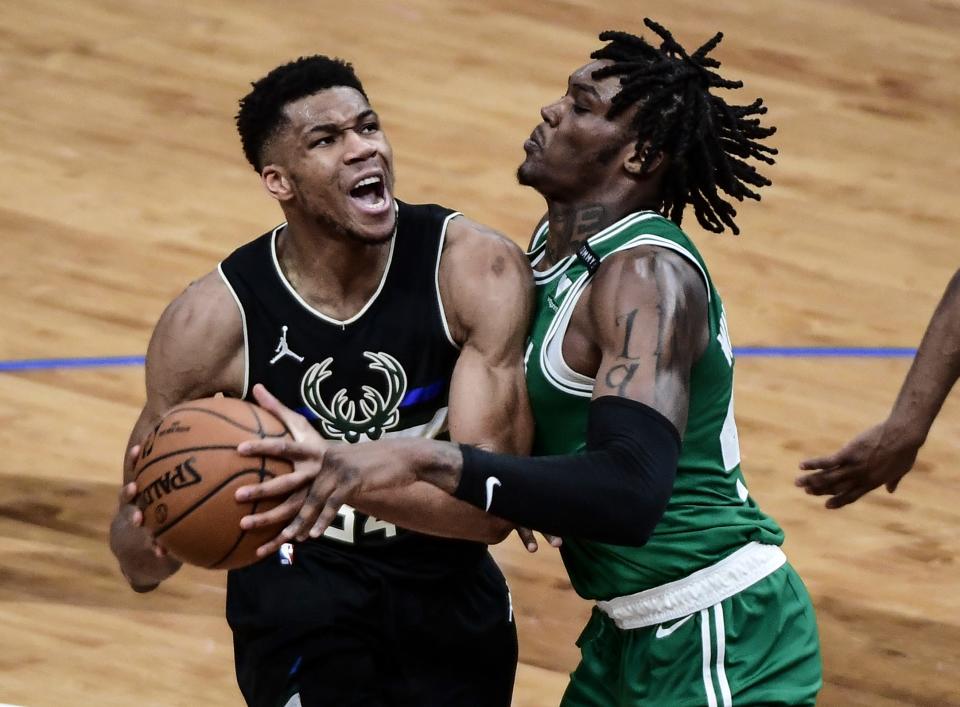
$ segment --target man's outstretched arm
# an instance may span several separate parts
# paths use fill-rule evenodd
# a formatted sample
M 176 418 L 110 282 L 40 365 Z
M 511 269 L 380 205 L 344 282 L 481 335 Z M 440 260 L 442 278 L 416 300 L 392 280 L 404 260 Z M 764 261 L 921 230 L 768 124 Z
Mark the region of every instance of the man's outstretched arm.
M 950 281 L 925 333 L 918 351 L 888 418 L 883 422 L 865 431 L 830 456 L 809 459 L 800 464 L 801 470 L 815 472 L 798 478 L 796 483 L 809 494 L 830 496 L 826 503 L 827 508 L 838 508 L 851 503 L 883 484 L 891 494 L 914 464 L 915 460 L 944 401 L 960 375 L 960 269 Z
M 650 535 L 670 497 L 689 401 L 690 369 L 705 347 L 708 335 L 705 285 L 691 265 L 667 250 L 639 248 L 609 259 L 598 274 L 589 301 L 590 336 L 599 351 L 600 362 L 589 422 L 587 453 L 535 459 L 494 454 L 470 447 L 424 440 L 392 440 L 349 447 L 330 447 L 320 453 L 323 467 L 299 516 L 283 531 L 287 538 L 319 533 L 331 522 L 339 505 L 368 490 L 401 487 L 422 480 L 516 524 L 556 534 L 620 544 L 642 544 Z M 267 440 L 242 444 L 247 453 L 279 454 L 295 459 L 318 455 L 300 443 Z

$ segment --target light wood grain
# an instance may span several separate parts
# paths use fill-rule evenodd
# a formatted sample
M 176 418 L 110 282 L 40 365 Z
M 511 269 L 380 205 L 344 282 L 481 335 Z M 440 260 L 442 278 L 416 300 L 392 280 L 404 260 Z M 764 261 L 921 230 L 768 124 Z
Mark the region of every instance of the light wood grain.
M 233 125 L 236 102 L 254 80 L 282 61 L 319 51 L 353 60 L 394 144 L 402 199 L 448 204 L 523 241 L 544 210 L 540 199 L 512 178 L 540 106 L 563 91 L 568 73 L 585 61 L 602 28 L 641 30 L 642 11 L 666 24 L 688 47 L 723 29 L 724 74 L 745 80 L 744 100 L 764 96 L 782 153 L 763 203 L 742 207 L 742 238 L 713 237 L 688 224 L 725 299 L 735 344 L 914 346 L 960 257 L 960 81 L 960 4 L 955 0 L 713 0 L 631 0 L 326 2 L 92 0 L 0 2 L 0 359 L 140 354 L 163 305 L 228 252 L 281 220 L 243 159 Z M 0 373 L 0 702 L 43 705 L 238 705 L 221 575 L 188 569 L 152 595 L 126 591 L 105 544 L 123 446 L 143 395 L 140 368 Z M 787 551 L 808 584 L 819 612 L 826 677 L 822 705 L 960 705 L 960 575 L 956 537 L 960 522 L 960 400 L 949 400 L 917 465 L 894 497 L 880 492 L 841 512 L 827 512 L 791 484 L 799 458 L 826 451 L 884 415 L 908 366 L 906 360 L 742 359 L 737 366 L 737 401 L 745 472 L 752 492 L 788 531 Z M 556 704 L 578 656 L 573 644 L 589 606 L 573 594 L 554 551 L 528 556 L 513 537 L 495 551 L 511 582 L 522 639 L 515 705 L 541 707 Z

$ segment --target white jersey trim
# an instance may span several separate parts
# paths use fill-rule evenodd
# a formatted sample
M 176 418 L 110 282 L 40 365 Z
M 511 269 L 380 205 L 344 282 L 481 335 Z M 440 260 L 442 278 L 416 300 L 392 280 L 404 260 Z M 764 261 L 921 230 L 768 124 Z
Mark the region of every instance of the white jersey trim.
M 563 392 L 580 397 L 591 397 L 595 383 L 594 379 L 574 371 L 565 361 L 562 351 L 563 342 L 572 313 L 580 297 L 585 290 L 589 280 L 589 273 L 585 273 L 567 290 L 565 298 L 546 333 L 540 353 L 540 366 L 547 380 Z
M 597 602 L 597 607 L 613 620 L 618 627 L 625 630 L 647 627 L 675 620 L 708 608 L 746 589 L 771 574 L 785 564 L 786 556 L 779 546 L 750 542 L 718 562 L 679 580 L 630 595 Z
M 700 618 L 701 641 L 702 649 L 701 655 L 702 659 L 701 670 L 705 693 L 707 700 L 707 707 L 717 707 L 717 702 L 715 693 L 712 682 L 711 669 L 711 649 L 709 619 L 709 614 L 707 610 L 702 610 L 699 612 Z
M 276 273 L 283 285 L 305 310 L 314 316 L 328 323 L 340 326 L 345 326 L 353 323 L 362 317 L 369 309 L 377 299 L 384 287 L 389 275 L 396 242 L 396 226 L 390 244 L 388 259 L 381 280 L 376 290 L 360 311 L 348 319 L 344 320 L 338 320 L 319 311 L 306 302 L 287 279 L 280 266 L 276 246 L 278 234 L 287 224 L 283 222 L 272 231 L 270 244 L 271 254 Z
M 549 226 L 549 221 L 544 221 L 537 229 L 531 241 L 527 255 L 532 255 L 545 246 L 546 241 L 539 241 L 548 230 Z M 541 255 L 538 257 L 542 257 L 542 253 Z
M 723 707 L 732 707 L 732 696 L 725 670 L 725 626 L 722 603 L 717 603 L 713 608 L 715 620 L 715 630 L 717 639 L 717 653 L 715 665 L 716 669 L 717 679 L 720 689 L 721 703 Z
M 241 399 L 246 398 L 248 392 L 250 373 L 249 342 L 247 321 L 244 308 L 236 292 L 223 271 L 222 262 L 217 265 L 218 273 L 232 296 L 237 306 L 241 316 L 243 333 L 244 347 L 244 377 L 241 396 Z
M 439 283 L 439 273 L 448 226 L 453 219 L 462 215 L 460 212 L 453 212 L 445 218 L 442 225 L 435 268 L 435 289 L 442 326 L 448 342 L 458 350 L 461 349 L 460 345 L 453 339 L 446 316 Z
M 628 215 L 589 238 L 587 242 L 591 245 L 602 242 L 620 233 L 623 229 L 646 220 L 662 216 L 654 212 L 636 212 Z M 577 257 L 575 253 L 567 256 L 544 271 L 533 270 L 536 285 L 544 285 L 552 280 L 571 265 Z M 532 266 L 537 265 L 544 256 L 546 241 L 529 252 L 528 255 L 535 253 L 538 248 L 544 248 L 543 252 L 539 253 L 532 261 Z M 549 223 L 545 223 L 542 228 L 548 228 Z
M 563 392 L 580 397 L 591 397 L 597 379 L 582 374 L 572 369 L 564 359 L 562 350 L 563 342 L 574 308 L 589 283 L 589 273 L 585 273 L 566 291 L 566 296 L 546 333 L 540 353 L 540 361 L 541 367 L 548 381 Z M 669 249 L 677 252 L 696 266 L 702 277 L 706 288 L 708 301 L 710 297 L 709 281 L 705 271 L 690 251 L 668 239 L 650 234 L 641 234 L 620 246 L 603 258 L 642 245 L 652 245 Z M 640 214 L 640 221 L 659 215 L 652 213 Z
M 546 270 L 541 271 L 533 269 L 535 285 L 540 286 L 547 284 L 561 274 L 566 271 L 573 262 L 575 255 L 571 254 L 555 264 Z M 532 263 L 534 266 L 540 262 L 545 254 L 545 248 Z

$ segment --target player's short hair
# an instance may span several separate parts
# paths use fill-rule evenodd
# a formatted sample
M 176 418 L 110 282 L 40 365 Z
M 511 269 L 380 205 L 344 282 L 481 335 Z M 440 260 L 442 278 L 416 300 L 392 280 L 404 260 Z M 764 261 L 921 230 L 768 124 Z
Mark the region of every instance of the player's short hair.
M 287 104 L 330 88 L 343 86 L 355 89 L 367 97 L 362 85 L 351 64 L 339 58 L 332 58 L 322 55 L 314 55 L 300 58 L 277 67 L 262 78 L 252 84 L 252 90 L 240 100 L 236 123 L 245 156 L 258 173 L 262 171 L 264 148 L 284 125 L 286 120 L 283 110 Z
M 728 226 L 735 235 L 740 232 L 732 218 L 737 214 L 732 204 L 720 195 L 718 189 L 741 202 L 744 197 L 759 200 L 758 188 L 772 184 L 747 159 L 773 164 L 777 150 L 760 142 L 774 133 L 777 128 L 761 126 L 759 117 L 768 111 L 759 98 L 748 105 L 731 105 L 710 90 L 742 88 L 743 82 L 724 79 L 715 71 L 721 63 L 708 55 L 721 41 L 723 33 L 718 33 L 692 54 L 688 54 L 664 27 L 647 18 L 644 22 L 661 40 L 660 47 L 655 47 L 642 38 L 625 32 L 605 31 L 598 37 L 609 44 L 591 54 L 594 59 L 612 60 L 612 64 L 593 73 L 595 79 L 619 75 L 621 86 L 607 115 L 611 118 L 634 106 L 638 107 L 631 126 L 636 132 L 643 170 L 647 170 L 660 152 L 670 160 L 664 177 L 660 208 L 675 223 L 680 224 L 686 204 L 692 204 L 699 223 L 707 230 L 721 234 Z

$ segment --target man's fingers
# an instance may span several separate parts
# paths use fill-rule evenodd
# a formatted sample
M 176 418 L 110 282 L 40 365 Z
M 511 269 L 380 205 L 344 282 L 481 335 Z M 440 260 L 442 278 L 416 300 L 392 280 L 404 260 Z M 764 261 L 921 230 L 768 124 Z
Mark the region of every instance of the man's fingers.
M 834 494 L 838 492 L 837 484 L 843 484 L 847 482 L 850 476 L 857 474 L 857 470 L 847 467 L 822 471 L 796 478 L 796 485 L 804 488 L 808 494 L 815 495 Z
M 309 537 L 309 533 L 334 489 L 334 483 L 329 481 L 324 482 L 317 479 L 310 488 L 306 498 L 298 514 L 284 530 L 283 534 L 290 539 L 294 538 L 301 541 Z
M 528 552 L 533 553 L 538 550 L 538 543 L 532 531 L 526 528 L 521 527 L 517 527 L 516 530 L 519 537 Z
M 135 483 L 131 482 L 122 486 L 119 495 L 119 504 L 120 508 L 118 512 L 121 516 L 126 515 L 128 521 L 131 525 L 139 527 L 143 525 L 143 514 L 141 510 L 132 503 L 137 495 L 137 488 Z
M 312 526 L 309 531 L 309 537 L 314 538 L 319 538 L 331 524 L 338 514 L 340 508 L 343 504 L 341 495 L 332 495 L 319 516 Z
M 829 470 L 835 468 L 843 463 L 843 454 L 839 452 L 829 456 L 813 458 L 800 462 L 799 468 L 806 471 L 815 470 Z
M 237 448 L 238 453 L 245 456 L 266 456 L 286 458 L 292 461 L 309 461 L 318 457 L 313 447 L 301 442 L 285 437 L 271 437 L 267 438 L 247 440 L 239 444 Z
M 544 536 L 552 547 L 557 548 L 561 547 L 562 543 L 562 538 L 558 536 L 544 534 Z
M 256 552 L 257 558 L 263 558 L 278 551 L 283 544 L 290 542 L 290 539 L 281 533 L 273 539 L 262 545 L 257 548 Z
M 266 511 L 245 516 L 240 520 L 240 528 L 247 530 L 282 523 L 295 516 L 301 507 L 305 493 L 295 494 L 285 501 L 272 509 Z
M 131 504 L 136 496 L 137 494 L 137 487 L 135 482 L 131 482 L 122 486 L 120 492 L 119 501 L 121 505 Z
M 289 495 L 301 488 L 314 477 L 304 472 L 294 471 L 257 484 L 241 486 L 235 492 L 235 499 L 239 502 L 248 502 L 262 499 Z
M 130 447 L 127 454 L 131 461 L 135 461 L 140 454 L 141 446 L 140 444 L 136 444 Z
M 856 486 L 844 493 L 835 496 L 825 502 L 825 507 L 829 509 L 837 509 L 850 504 L 859 499 L 871 489 L 869 486 Z
M 285 423 L 288 429 L 293 433 L 295 438 L 299 440 L 305 424 L 309 427 L 309 423 L 299 414 L 291 410 L 282 403 L 260 383 L 259 383 L 254 386 L 253 391 L 254 396 L 260 406 L 272 413 Z

